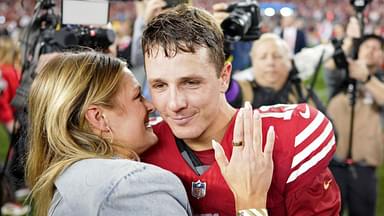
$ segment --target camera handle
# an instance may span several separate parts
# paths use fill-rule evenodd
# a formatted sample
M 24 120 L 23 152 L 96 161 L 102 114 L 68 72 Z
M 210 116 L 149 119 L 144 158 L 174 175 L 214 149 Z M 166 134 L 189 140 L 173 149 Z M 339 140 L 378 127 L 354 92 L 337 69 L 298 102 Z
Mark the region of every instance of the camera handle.
M 347 90 L 349 98 L 349 102 L 351 107 L 350 118 L 349 132 L 348 143 L 348 148 L 347 157 L 345 161 L 348 166 L 353 178 L 355 179 L 357 178 L 357 174 L 355 169 L 353 165 L 354 162 L 352 158 L 352 150 L 353 140 L 354 120 L 355 113 L 356 95 L 356 81 L 357 80 L 348 78 L 349 79 L 348 84 Z M 347 68 L 347 73 L 349 73 L 348 69 Z
M 353 165 L 354 162 L 352 158 L 353 133 L 354 127 L 355 106 L 356 102 L 356 85 L 357 83 L 355 79 L 351 79 L 349 76 L 349 70 L 347 66 L 346 70 L 348 78 L 348 86 L 347 91 L 349 95 L 349 100 L 351 108 L 350 119 L 349 137 L 348 144 L 348 150 L 347 157 L 345 161 L 345 162 L 348 166 L 353 178 L 357 179 L 357 174 L 354 166 Z M 362 37 L 364 33 L 364 21 L 363 12 L 365 8 L 370 2 L 370 0 L 352 0 L 351 3 L 355 10 L 357 19 L 358 19 L 360 27 L 360 37 Z M 357 47 L 355 42 L 354 44 L 354 50 L 353 57 L 357 59 Z

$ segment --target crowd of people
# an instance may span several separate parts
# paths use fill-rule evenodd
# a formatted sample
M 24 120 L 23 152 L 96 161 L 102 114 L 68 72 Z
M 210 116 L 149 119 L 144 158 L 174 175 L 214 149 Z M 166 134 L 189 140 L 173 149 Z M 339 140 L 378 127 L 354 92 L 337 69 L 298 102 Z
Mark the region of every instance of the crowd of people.
M 263 5 L 274 1 L 258 1 L 263 17 L 260 27 L 261 35 L 257 40 L 233 42 L 230 53 L 220 24 L 230 13 L 226 8 L 234 1 L 189 1 L 169 9 L 165 0 L 145 0 L 128 2 L 112 2 L 110 9 L 110 24 L 101 28 L 111 28 L 117 36 L 113 44 L 102 52 L 85 50 L 55 52 L 34 56 L 24 50 L 26 42 L 21 39 L 33 13 L 34 1 L 5 1 L 0 3 L 0 79 L 0 121 L 14 142 L 8 158 L 11 162 L 5 173 L 1 173 L 1 181 L 10 175 L 13 190 L 27 188 L 31 191 L 27 200 L 37 215 L 123 215 L 127 213 L 146 215 L 342 215 L 375 215 L 377 204 L 377 169 L 384 160 L 384 38 L 384 11 L 381 0 L 372 0 L 363 12 L 365 27 L 353 17 L 356 12 L 350 1 L 282 1 L 292 5 L 292 15 L 268 17 L 263 13 Z M 27 106 L 23 111 L 28 119 L 24 122 L 12 101 L 18 87 L 26 79 L 21 72 L 27 68 L 33 68 L 33 82 L 28 91 Z M 329 98 L 319 98 L 315 89 L 303 82 L 310 77 L 316 78 L 322 65 Z M 344 44 L 338 48 L 330 39 L 335 37 Z M 31 60 L 36 58 L 39 63 L 31 67 Z M 332 9 L 324 12 L 324 6 Z M 340 67 L 340 58 L 345 64 Z

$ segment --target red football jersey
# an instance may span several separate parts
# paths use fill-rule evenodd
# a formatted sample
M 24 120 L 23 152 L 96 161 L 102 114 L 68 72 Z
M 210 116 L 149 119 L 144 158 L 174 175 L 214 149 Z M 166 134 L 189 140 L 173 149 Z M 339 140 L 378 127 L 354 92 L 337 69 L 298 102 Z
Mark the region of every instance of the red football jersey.
M 334 134 L 331 122 L 319 111 L 304 104 L 298 105 L 284 105 L 264 106 L 259 109 L 262 119 L 263 140 L 266 141 L 266 134 L 269 126 L 274 125 L 276 135 L 273 154 L 274 168 L 272 183 L 268 193 L 267 206 L 270 215 L 338 215 L 340 210 L 340 195 L 338 187 L 332 175 L 327 167 L 336 148 Z M 234 197 L 222 176 L 216 162 L 206 171 L 201 176 L 197 175 L 183 158 L 176 145 L 174 136 L 170 128 L 164 121 L 153 127 L 159 138 L 159 142 L 142 156 L 143 161 L 157 165 L 174 173 L 181 179 L 187 191 L 194 215 L 226 215 L 231 216 L 236 215 Z M 232 150 L 232 141 L 235 118 L 233 118 L 223 138 L 220 142 L 228 158 L 230 158 Z M 205 196 L 198 199 L 192 196 L 192 182 L 205 183 Z

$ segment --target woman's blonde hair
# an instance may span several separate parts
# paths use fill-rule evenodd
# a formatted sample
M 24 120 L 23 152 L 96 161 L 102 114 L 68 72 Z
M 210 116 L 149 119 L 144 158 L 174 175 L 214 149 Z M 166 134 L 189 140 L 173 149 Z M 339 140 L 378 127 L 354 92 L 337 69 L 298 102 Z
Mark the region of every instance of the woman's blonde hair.
M 35 205 L 36 215 L 43 216 L 47 215 L 54 191 L 54 182 L 57 176 L 67 167 L 77 161 L 88 158 L 113 156 L 113 150 L 111 144 L 105 139 L 93 133 L 85 117 L 87 109 L 90 105 L 98 105 L 109 109 L 114 107 L 113 99 L 119 88 L 124 72 L 125 63 L 115 58 L 105 55 L 92 52 L 84 53 L 60 53 L 49 59 L 41 68 L 31 87 L 29 98 L 28 114 L 29 118 L 29 151 L 26 164 L 27 182 L 32 189 L 31 198 Z

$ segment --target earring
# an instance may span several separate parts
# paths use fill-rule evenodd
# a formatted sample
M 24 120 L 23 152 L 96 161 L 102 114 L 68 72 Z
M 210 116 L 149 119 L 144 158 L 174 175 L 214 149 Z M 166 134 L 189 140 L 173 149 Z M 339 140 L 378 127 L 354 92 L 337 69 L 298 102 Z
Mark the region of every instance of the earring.
M 114 143 L 113 142 L 113 133 L 110 127 L 108 126 L 106 126 L 107 129 L 110 134 L 110 144 Z
M 108 121 L 105 115 L 103 113 L 102 116 L 104 119 L 106 126 L 107 129 L 110 134 L 110 144 L 114 143 L 113 142 L 113 133 L 111 129 L 108 125 Z

